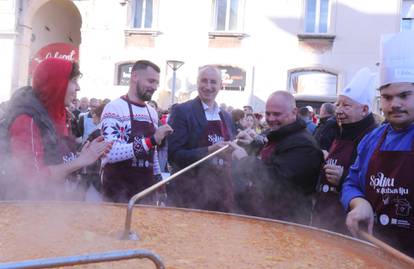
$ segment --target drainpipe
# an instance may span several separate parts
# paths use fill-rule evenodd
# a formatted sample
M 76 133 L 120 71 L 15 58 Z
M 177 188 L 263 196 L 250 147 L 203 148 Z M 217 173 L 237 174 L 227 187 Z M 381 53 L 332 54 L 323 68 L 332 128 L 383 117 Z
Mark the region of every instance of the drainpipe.
M 28 54 L 24 51 L 25 44 L 28 42 L 24 40 L 25 28 L 31 30 L 29 27 L 23 24 L 24 20 L 23 19 L 24 10 L 27 4 L 27 0 L 17 0 L 16 3 L 16 8 L 15 12 L 16 16 L 15 31 L 16 32 L 14 50 L 14 62 L 12 78 L 12 91 L 13 91 L 22 86 L 28 85 L 28 78 L 23 81 L 22 80 L 28 76 L 24 74 L 24 69 L 26 69 L 25 61 L 24 57 Z

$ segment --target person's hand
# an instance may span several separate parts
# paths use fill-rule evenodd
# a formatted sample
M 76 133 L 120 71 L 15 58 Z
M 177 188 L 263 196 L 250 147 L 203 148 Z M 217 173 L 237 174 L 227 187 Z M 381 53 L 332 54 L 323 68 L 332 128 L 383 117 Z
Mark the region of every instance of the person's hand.
M 253 142 L 254 138 L 246 131 L 242 130 L 244 131 L 241 131 L 237 134 L 236 139 L 241 143 L 247 145 Z
M 87 141 L 83 147 L 80 153 L 79 158 L 85 166 L 89 165 L 93 163 L 110 152 L 111 148 L 112 148 L 113 142 L 105 142 L 103 136 L 99 136 L 91 142 Z
M 325 172 L 327 181 L 336 186 L 337 186 L 340 184 L 340 180 L 342 176 L 343 172 L 343 166 L 336 165 L 332 164 L 326 164 L 323 168 Z
M 246 128 L 244 131 L 254 139 L 257 135 L 257 133 L 251 128 Z
M 234 142 L 230 142 L 229 145 L 233 148 L 232 157 L 233 159 L 237 159 L 238 160 L 243 158 L 247 156 L 248 156 L 247 152 L 241 147 L 237 145 L 238 144 Z
M 156 140 L 157 145 L 159 145 L 161 144 L 163 139 L 167 136 L 173 132 L 173 130 L 171 126 L 167 124 L 165 124 L 156 129 L 154 136 L 155 142 Z
M 228 145 L 230 143 L 227 141 L 222 141 L 217 143 L 216 143 L 210 146 L 208 146 L 208 153 L 212 153 L 218 150 L 223 147 Z
M 266 136 L 259 134 L 257 134 L 255 138 L 255 141 L 263 145 L 266 145 L 264 144 L 268 143 L 268 138 Z
M 374 215 L 373 210 L 369 202 L 363 198 L 358 197 L 351 200 L 350 204 L 351 210 L 347 215 L 346 224 L 349 230 L 354 236 L 358 236 L 361 224 L 367 228 L 367 232 L 371 234 L 373 229 Z

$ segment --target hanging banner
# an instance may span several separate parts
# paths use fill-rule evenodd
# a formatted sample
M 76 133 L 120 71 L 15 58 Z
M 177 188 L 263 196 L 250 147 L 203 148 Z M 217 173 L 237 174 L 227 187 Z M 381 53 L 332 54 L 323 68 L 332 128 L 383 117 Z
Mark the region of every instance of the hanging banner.
M 216 66 L 221 70 L 223 87 L 226 90 L 240 91 L 244 91 L 245 86 L 246 82 L 246 72 L 242 69 L 238 67 L 221 65 Z
M 30 61 L 29 70 L 29 74 L 31 75 L 39 63 L 48 58 L 59 58 L 66 59 L 72 61 L 79 61 L 79 48 L 67 43 L 53 43 L 47 45 L 42 48 L 34 55 Z
M 119 64 L 117 67 L 117 78 L 116 85 L 128 86 L 129 84 L 130 79 L 133 65 L 135 64 L 133 63 L 122 63 L 124 64 Z

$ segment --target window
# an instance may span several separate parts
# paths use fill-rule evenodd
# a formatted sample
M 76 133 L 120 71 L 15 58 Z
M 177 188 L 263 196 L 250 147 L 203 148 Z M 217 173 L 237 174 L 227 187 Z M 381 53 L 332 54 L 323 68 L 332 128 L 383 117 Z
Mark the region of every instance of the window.
M 242 12 L 243 0 L 213 0 L 213 29 L 216 31 L 240 31 L 242 23 L 243 17 Z
M 413 31 L 414 29 L 414 0 L 404 0 L 402 1 L 401 14 L 401 21 L 400 30 L 403 31 Z
M 337 74 L 321 69 L 302 69 L 290 71 L 289 76 L 289 89 L 292 94 L 314 95 L 319 96 L 336 96 L 337 92 L 337 88 L 338 78 Z
M 329 26 L 329 0 L 307 0 L 305 10 L 305 33 L 327 33 Z
M 132 10 L 132 14 L 133 22 L 132 24 L 133 28 L 147 29 L 151 29 L 153 26 L 153 13 L 154 5 L 153 0 L 135 0 L 133 1 Z

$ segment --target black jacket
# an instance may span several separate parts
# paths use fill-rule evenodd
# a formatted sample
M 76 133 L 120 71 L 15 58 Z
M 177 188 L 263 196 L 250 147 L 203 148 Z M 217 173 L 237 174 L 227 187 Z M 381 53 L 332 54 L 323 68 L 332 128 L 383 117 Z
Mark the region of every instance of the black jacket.
M 354 123 L 344 124 L 342 124 L 342 128 L 340 128 L 336 123 L 335 126 L 335 139 L 340 139 L 352 141 L 356 139 L 358 143 L 364 136 L 364 135 L 379 126 L 374 117 L 372 113 L 371 113 L 366 116 L 366 117 L 359 121 Z M 354 154 L 354 160 L 356 156 L 356 148 Z M 329 145 L 329 149 L 330 147 L 332 145 Z
M 175 106 L 173 107 L 171 115 L 168 122 L 175 131 L 167 137 L 168 145 L 168 159 L 175 171 L 183 168 L 206 156 L 208 153 L 207 147 L 198 147 L 199 138 L 208 123 L 202 105 L 201 101 L 197 96 L 197 98 Z M 225 124 L 230 134 L 230 139 L 234 138 L 236 131 L 230 115 L 226 111 L 220 110 L 220 113 L 224 119 Z
M 335 137 L 337 129 L 337 125 L 335 116 L 330 117 L 326 118 L 321 118 L 319 123 L 315 131 L 314 136 L 321 149 L 324 150 L 328 151 Z
M 232 183 L 229 172 L 225 166 L 215 166 L 210 164 L 210 160 L 185 173 L 175 180 L 169 183 L 167 187 L 169 202 L 174 206 L 229 212 L 233 205 L 233 196 Z M 208 124 L 202 104 L 199 97 L 173 107 L 169 122 L 174 131 L 167 139 L 168 143 L 168 160 L 172 166 L 172 172 L 176 172 L 208 155 L 208 146 L 199 146 L 199 140 Z M 230 139 L 233 139 L 235 134 L 234 125 L 229 114 L 224 111 L 219 111 L 220 117 L 229 132 Z
M 255 156 L 250 156 L 242 159 L 234 166 L 237 170 L 234 171 L 236 190 L 236 200 L 239 204 L 240 213 L 272 218 L 301 223 L 305 224 L 309 223 L 312 204 L 311 203 L 311 195 L 314 191 L 317 183 L 318 176 L 323 160 L 323 155 L 312 135 L 306 129 L 306 125 L 302 120 L 298 120 L 293 123 L 285 126 L 275 131 L 271 131 L 267 136 L 269 141 L 276 142 L 276 147 L 271 156 L 267 161 L 263 161 Z

